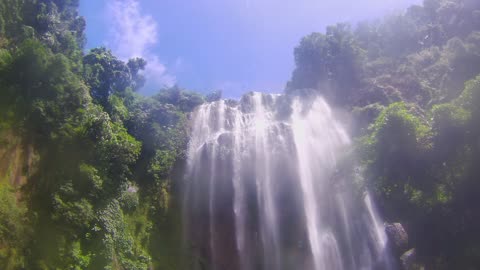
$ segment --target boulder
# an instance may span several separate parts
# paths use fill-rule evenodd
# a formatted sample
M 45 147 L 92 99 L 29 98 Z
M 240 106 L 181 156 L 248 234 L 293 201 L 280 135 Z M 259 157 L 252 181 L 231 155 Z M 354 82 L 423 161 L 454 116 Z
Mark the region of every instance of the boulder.
M 417 263 L 417 257 L 416 250 L 413 248 L 404 253 L 400 258 L 401 264 L 403 270 L 419 270 L 424 269 L 424 267 Z
M 388 240 L 394 252 L 399 256 L 406 252 L 408 248 L 408 235 L 402 224 L 398 223 L 392 223 L 390 224 L 386 224 L 385 229 L 386 234 L 388 238 Z

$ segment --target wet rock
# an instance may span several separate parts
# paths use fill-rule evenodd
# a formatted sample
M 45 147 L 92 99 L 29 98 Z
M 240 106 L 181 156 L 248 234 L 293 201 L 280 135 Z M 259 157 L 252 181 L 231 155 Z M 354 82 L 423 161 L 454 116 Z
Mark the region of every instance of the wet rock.
M 250 113 L 254 111 L 254 107 L 253 98 L 254 93 L 253 92 L 249 92 L 249 93 L 244 94 L 241 99 L 239 104 L 240 106 L 240 110 L 244 113 Z
M 408 235 L 402 224 L 398 223 L 397 223 L 386 224 L 385 229 L 386 233 L 390 244 L 394 252 L 399 256 L 405 252 L 406 250 L 407 252 L 408 244 Z
M 400 258 L 401 263 L 402 267 L 403 270 L 417 270 L 424 269 L 417 261 L 417 257 L 416 250 L 413 248 L 404 253 Z
M 228 148 L 232 148 L 233 146 L 234 139 L 230 133 L 224 133 L 220 134 L 217 140 L 218 144 L 221 146 Z
M 230 107 L 235 107 L 239 105 L 239 101 L 238 100 L 230 99 L 226 99 L 225 102 L 226 105 Z

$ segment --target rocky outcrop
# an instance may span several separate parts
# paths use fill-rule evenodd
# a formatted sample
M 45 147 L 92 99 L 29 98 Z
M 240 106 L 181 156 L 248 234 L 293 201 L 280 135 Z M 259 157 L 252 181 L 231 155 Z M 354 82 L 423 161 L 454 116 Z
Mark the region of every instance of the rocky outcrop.
M 405 270 L 423 270 L 424 268 L 417 258 L 417 252 L 415 248 L 409 248 L 409 243 L 408 234 L 405 229 L 401 223 L 391 223 L 385 225 L 385 230 L 391 250 L 397 259 L 398 264 L 400 269 Z
M 416 250 L 413 248 L 404 253 L 400 258 L 401 263 L 402 267 L 403 270 L 415 270 L 420 269 L 416 263 L 417 257 Z
M 401 256 L 403 253 L 407 251 L 408 247 L 408 235 L 402 224 L 398 223 L 393 223 L 389 224 L 386 224 L 385 229 L 386 235 L 387 233 L 388 240 L 392 249 L 395 253 L 397 256 Z
M 13 187 L 19 187 L 23 185 L 27 182 L 27 178 L 33 173 L 37 156 L 32 145 L 23 145 L 19 136 L 12 131 L 0 131 L 0 183 L 7 183 Z

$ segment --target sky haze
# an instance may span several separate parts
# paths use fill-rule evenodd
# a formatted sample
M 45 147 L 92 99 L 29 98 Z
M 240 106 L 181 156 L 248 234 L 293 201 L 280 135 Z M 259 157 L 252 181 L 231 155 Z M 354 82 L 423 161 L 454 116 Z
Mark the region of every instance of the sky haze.
M 154 93 L 164 85 L 168 86 L 176 84 L 182 87 L 206 93 L 222 89 L 225 97 L 237 97 L 246 91 L 281 92 L 289 78 L 294 67 L 293 50 L 302 37 L 312 32 L 324 32 L 326 26 L 340 22 L 348 22 L 354 24 L 359 21 L 376 19 L 392 12 L 402 11 L 411 4 L 420 3 L 421 0 L 249 0 L 82 0 L 80 12 L 87 20 L 87 48 L 106 46 L 123 60 L 133 57 L 144 57 L 149 64 L 146 71 L 147 85 L 140 91 L 148 95 Z

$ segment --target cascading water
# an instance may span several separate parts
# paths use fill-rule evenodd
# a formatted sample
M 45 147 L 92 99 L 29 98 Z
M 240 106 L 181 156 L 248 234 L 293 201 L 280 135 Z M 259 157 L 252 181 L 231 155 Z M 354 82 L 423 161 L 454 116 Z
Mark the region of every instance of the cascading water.
M 353 188 L 337 172 L 337 162 L 350 144 L 348 135 L 333 115 L 327 103 L 320 97 L 303 98 L 281 95 L 251 93 L 246 95 L 238 102 L 222 100 L 202 105 L 193 113 L 191 140 L 189 146 L 184 191 L 185 240 L 188 250 L 197 258 L 192 269 L 237 270 L 277 270 L 392 269 L 386 249 L 386 238 L 368 194 L 361 200 Z

